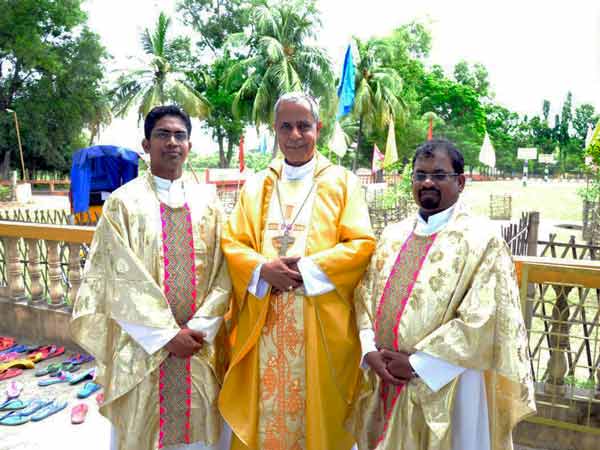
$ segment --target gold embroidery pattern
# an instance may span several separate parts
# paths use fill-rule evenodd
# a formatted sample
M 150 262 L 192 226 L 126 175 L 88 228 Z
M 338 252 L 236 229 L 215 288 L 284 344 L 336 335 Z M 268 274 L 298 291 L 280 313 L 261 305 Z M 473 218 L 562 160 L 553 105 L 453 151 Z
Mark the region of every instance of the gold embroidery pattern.
M 268 314 L 261 338 L 262 349 L 260 362 L 261 366 L 260 401 L 259 448 L 278 450 L 304 450 L 304 417 L 305 401 L 304 348 L 302 310 L 303 297 L 290 293 L 285 293 L 272 296 Z

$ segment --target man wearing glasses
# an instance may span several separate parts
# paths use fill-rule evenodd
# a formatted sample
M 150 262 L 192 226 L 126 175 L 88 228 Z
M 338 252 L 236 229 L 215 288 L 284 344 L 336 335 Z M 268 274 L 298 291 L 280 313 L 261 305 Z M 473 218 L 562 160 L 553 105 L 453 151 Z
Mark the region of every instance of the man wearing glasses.
M 465 186 L 463 155 L 448 140 L 431 140 L 418 148 L 413 159 L 412 190 L 419 209 L 417 216 L 385 228 L 369 268 L 355 294 L 358 324 L 363 349 L 365 381 L 351 421 L 361 449 L 396 450 L 487 450 L 512 449 L 511 430 L 517 422 L 535 410 L 533 386 L 529 368 L 527 336 L 520 308 L 519 293 L 510 251 L 494 226 L 487 220 L 472 216 L 458 199 Z
M 183 165 L 191 148 L 191 123 L 188 115 L 177 106 L 161 106 L 153 109 L 145 118 L 143 147 L 150 157 L 150 171 L 112 193 L 103 208 L 103 214 L 95 233 L 83 280 L 74 306 L 71 332 L 74 339 L 97 359 L 97 380 L 104 388 L 105 399 L 99 411 L 112 423 L 111 449 L 152 450 L 159 448 L 195 450 L 214 450 L 229 447 L 217 406 L 217 397 L 225 366 L 223 317 L 228 307 L 231 285 L 220 245 L 223 217 L 215 190 L 183 179 Z

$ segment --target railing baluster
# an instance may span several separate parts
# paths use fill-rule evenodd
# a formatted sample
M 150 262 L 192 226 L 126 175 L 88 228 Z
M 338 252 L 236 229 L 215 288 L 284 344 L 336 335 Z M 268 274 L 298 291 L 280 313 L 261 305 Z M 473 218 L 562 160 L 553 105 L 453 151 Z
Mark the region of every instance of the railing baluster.
M 59 243 L 55 241 L 47 241 L 48 263 L 48 285 L 50 300 L 50 306 L 55 307 L 61 307 L 64 303 L 64 290 L 62 284 L 62 277 L 61 264 L 59 250 Z
M 25 288 L 23 276 L 23 269 L 19 253 L 18 244 L 19 238 L 4 238 L 4 246 L 6 253 L 6 267 L 9 297 L 13 300 L 21 300 L 25 298 Z
M 31 302 L 35 303 L 43 301 L 44 293 L 44 286 L 42 280 L 42 269 L 39 248 L 37 239 L 27 239 L 26 241 L 28 248 L 28 252 L 29 256 L 28 261 L 28 269 L 30 281 L 30 288 Z

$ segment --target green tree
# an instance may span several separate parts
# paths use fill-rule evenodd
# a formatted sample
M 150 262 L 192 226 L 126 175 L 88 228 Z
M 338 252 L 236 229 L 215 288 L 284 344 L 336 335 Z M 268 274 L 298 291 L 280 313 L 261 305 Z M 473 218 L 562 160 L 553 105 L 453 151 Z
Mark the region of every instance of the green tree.
M 209 67 L 188 75 L 198 91 L 202 92 L 211 105 L 210 113 L 202 123 L 202 127 L 210 132 L 218 145 L 219 155 L 219 167 L 225 168 L 230 166 L 234 150 L 242 135 L 246 124 L 243 120 L 234 116 L 231 109 L 236 91 L 241 85 L 243 80 L 239 79 L 225 84 L 225 79 L 229 70 L 237 62 L 226 55 L 214 61 Z
M 257 126 L 261 124 L 273 125 L 273 109 L 276 101 L 282 94 L 292 91 L 305 91 L 329 104 L 334 90 L 330 59 L 323 49 L 308 42 L 316 37 L 316 31 L 320 21 L 314 0 L 286 2 L 262 2 L 252 10 L 250 23 L 251 28 L 247 35 L 238 34 L 229 38 L 234 47 L 249 49 L 247 55 L 230 70 L 228 80 L 245 79 L 234 97 L 233 110 L 238 116 L 246 117 Z
M 161 12 L 156 24 L 156 28 L 152 31 L 147 28 L 141 35 L 142 46 L 147 60 L 144 68 L 128 71 L 120 76 L 111 94 L 114 98 L 113 109 L 116 116 L 125 116 L 132 106 L 137 105 L 138 109 L 138 119 L 141 120 L 153 107 L 171 102 L 178 104 L 192 116 L 202 118 L 208 114 L 209 105 L 205 98 L 189 83 L 185 73 L 191 69 L 190 56 L 190 43 L 189 38 L 177 37 L 171 40 L 168 35 L 171 19 Z
M 358 51 L 358 60 L 356 64 L 355 93 L 355 100 L 353 111 L 359 122 L 357 148 L 352 168 L 356 170 L 361 153 L 368 149 L 363 146 L 363 131 L 372 132 L 376 130 L 382 131 L 389 123 L 401 115 L 405 106 L 400 97 L 402 89 L 402 80 L 399 74 L 391 65 L 394 58 L 395 49 L 390 41 L 374 39 L 364 42 L 354 37 Z
M 235 146 L 236 148 L 247 122 L 239 117 L 234 116 L 232 108 L 235 95 L 244 80 L 239 76 L 233 77 L 226 83 L 226 76 L 239 58 L 226 48 L 225 44 L 229 35 L 243 32 L 249 23 L 250 2 L 242 0 L 184 0 L 179 3 L 179 11 L 183 14 L 184 22 L 193 28 L 199 37 L 194 50 L 200 54 L 194 60 L 201 61 L 211 57 L 212 62 L 204 65 L 199 64 L 187 75 L 197 92 L 202 92 L 211 106 L 210 112 L 201 126 L 209 131 L 218 145 L 220 167 L 230 167 Z
M 32 173 L 37 170 L 67 171 L 70 165 L 70 154 L 74 150 L 87 144 L 82 131 L 91 125 L 101 104 L 105 101 L 102 84 L 104 70 L 103 63 L 106 54 L 97 35 L 87 29 L 85 15 L 81 8 L 81 1 L 71 0 L 26 0 L 12 1 L 2 0 L 0 4 L 0 75 L 0 153 L 11 156 L 5 159 L 5 165 L 12 159 L 12 165 L 16 168 L 16 137 L 12 117 L 3 111 L 7 108 L 17 111 L 27 169 Z

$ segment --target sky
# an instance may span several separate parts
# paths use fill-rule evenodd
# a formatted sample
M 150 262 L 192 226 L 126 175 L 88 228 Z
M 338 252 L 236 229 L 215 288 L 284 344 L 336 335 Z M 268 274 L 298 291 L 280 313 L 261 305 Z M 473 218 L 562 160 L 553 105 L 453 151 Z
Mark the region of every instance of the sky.
M 497 102 L 521 114 L 541 114 L 543 99 L 550 100 L 553 113 L 559 110 L 568 92 L 572 91 L 574 104 L 591 103 L 600 111 L 600 1 L 596 0 L 478 0 L 412 0 L 318 0 L 323 26 L 318 33 L 318 41 L 329 53 L 337 70 L 341 72 L 344 53 L 353 36 L 364 39 L 374 36 L 384 36 L 400 25 L 416 20 L 426 24 L 432 35 L 432 48 L 427 65 L 440 64 L 450 75 L 455 64 L 462 60 L 481 63 L 488 69 L 491 88 Z M 172 0 L 87 0 L 84 4 L 90 27 L 100 35 L 101 41 L 114 58 L 106 64 L 107 74 L 112 78 L 121 70 L 131 68 L 142 53 L 139 36 L 146 27 L 152 28 L 160 11 L 174 15 L 176 1 Z M 102 143 L 110 143 L 138 149 L 143 135 L 134 113 L 125 119 L 115 121 L 101 136 Z M 216 150 L 216 144 L 201 132 L 196 121 L 192 137 L 196 151 L 207 153 Z M 252 129 L 245 140 L 250 148 L 257 141 Z M 189 32 L 181 25 L 176 25 L 176 33 Z

